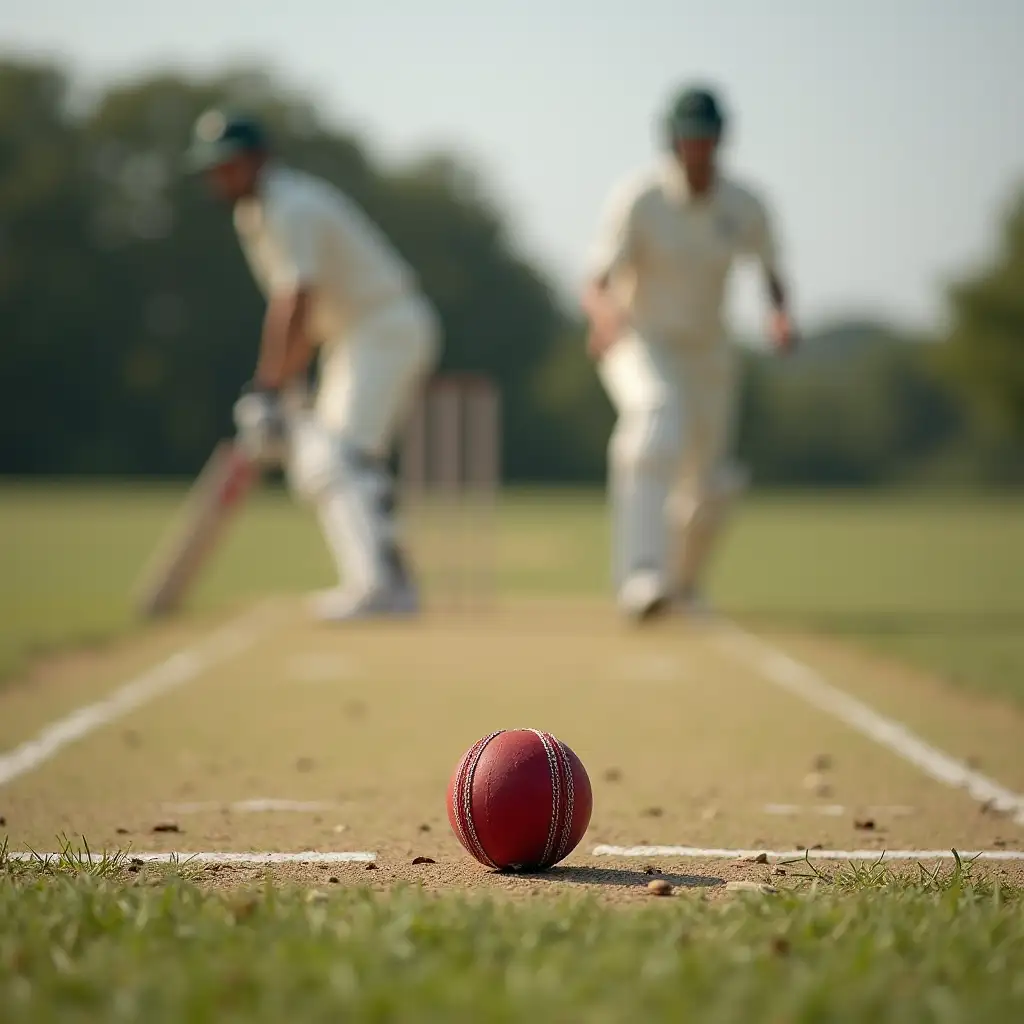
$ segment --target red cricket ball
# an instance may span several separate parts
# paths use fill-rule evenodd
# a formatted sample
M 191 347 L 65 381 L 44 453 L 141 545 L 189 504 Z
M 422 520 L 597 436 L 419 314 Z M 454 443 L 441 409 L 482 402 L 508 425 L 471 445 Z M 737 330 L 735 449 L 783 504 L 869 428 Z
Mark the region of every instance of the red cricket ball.
M 457 838 L 471 855 L 486 866 L 503 870 L 534 871 L 548 868 L 564 859 L 581 841 L 589 825 L 592 809 L 592 792 L 589 777 L 581 761 L 568 746 L 548 733 L 532 729 L 500 730 L 480 739 L 463 756 L 450 780 L 447 797 L 449 822 Z

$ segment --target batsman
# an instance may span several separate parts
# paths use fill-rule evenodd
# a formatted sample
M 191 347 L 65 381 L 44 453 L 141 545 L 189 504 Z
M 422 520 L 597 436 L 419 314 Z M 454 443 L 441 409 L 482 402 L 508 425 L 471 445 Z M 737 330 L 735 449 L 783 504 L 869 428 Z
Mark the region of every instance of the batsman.
M 351 199 L 328 182 L 281 164 L 272 151 L 265 128 L 254 118 L 213 109 L 197 120 L 188 162 L 205 177 L 215 196 L 233 207 L 234 225 L 246 260 L 267 301 L 254 377 L 234 407 L 238 441 L 255 462 L 283 461 L 289 487 L 297 498 L 311 503 L 342 582 L 312 597 L 314 615 L 325 621 L 415 613 L 419 598 L 399 540 L 395 518 L 394 483 L 387 465 L 392 446 L 419 387 L 436 364 L 442 346 L 439 321 L 410 268 L 379 229 Z M 303 388 L 315 355 L 318 363 L 312 402 L 290 407 L 285 396 Z
M 736 353 L 727 337 L 723 311 L 729 272 L 738 258 L 753 258 L 761 264 L 771 307 L 770 336 L 777 351 L 788 352 L 795 341 L 770 213 L 758 194 L 722 173 L 718 160 L 727 122 L 717 95 L 704 87 L 684 89 L 670 105 L 664 124 L 665 157 L 657 166 L 617 186 L 606 205 L 582 302 L 590 324 L 588 347 L 618 418 L 609 445 L 609 486 L 613 525 L 613 574 L 619 607 L 630 618 L 642 622 L 674 607 L 695 611 L 703 607 L 702 586 L 708 560 L 731 504 L 745 486 L 744 472 L 730 457 L 738 379 Z

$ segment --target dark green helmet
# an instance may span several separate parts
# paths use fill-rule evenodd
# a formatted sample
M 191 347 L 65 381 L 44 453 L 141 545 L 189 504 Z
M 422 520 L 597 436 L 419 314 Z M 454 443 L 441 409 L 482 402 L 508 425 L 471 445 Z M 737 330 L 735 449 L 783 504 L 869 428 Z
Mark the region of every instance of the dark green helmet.
M 206 170 L 226 161 L 241 153 L 265 151 L 268 147 L 268 140 L 262 124 L 253 117 L 214 109 L 206 112 L 197 119 L 193 132 L 193 140 L 186 157 L 187 165 L 194 170 Z
M 713 92 L 708 89 L 700 87 L 690 87 L 678 93 L 671 104 L 666 119 L 666 135 L 669 145 L 673 145 L 678 141 L 690 139 L 717 138 L 722 134 L 725 124 L 725 118 L 718 100 Z

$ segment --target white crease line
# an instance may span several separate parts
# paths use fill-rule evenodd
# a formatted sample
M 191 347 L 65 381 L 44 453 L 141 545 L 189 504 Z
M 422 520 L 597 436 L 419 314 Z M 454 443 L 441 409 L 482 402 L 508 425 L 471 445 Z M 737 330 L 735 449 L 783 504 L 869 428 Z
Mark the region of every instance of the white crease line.
M 309 864 L 369 863 L 377 861 L 377 854 L 369 851 L 295 852 L 197 852 L 163 853 L 126 851 L 126 859 L 152 863 L 168 863 L 185 864 L 190 863 L 256 865 L 284 864 L 288 863 Z M 22 862 L 32 862 L 42 860 L 59 860 L 62 855 L 57 853 L 39 854 L 20 852 L 12 852 L 7 855 L 10 860 Z M 92 863 L 102 863 L 105 857 L 101 854 L 82 855 L 72 854 L 72 859 Z
M 259 627 L 267 617 L 268 605 L 262 604 L 214 631 L 205 639 L 172 655 L 121 686 L 106 698 L 73 711 L 65 717 L 49 724 L 34 738 L 0 755 L 0 786 L 7 785 L 15 779 L 36 769 L 67 746 L 136 709 L 158 696 L 193 679 L 219 662 L 227 660 L 249 647 L 262 635 Z
M 847 814 L 862 814 L 866 816 L 887 817 L 906 817 L 915 813 L 915 808 L 903 805 L 881 806 L 871 806 L 863 808 L 850 808 L 839 804 L 817 806 L 813 805 L 781 804 L 770 803 L 763 806 L 763 813 L 780 816 L 798 816 L 802 814 L 811 814 L 829 817 L 840 817 Z
M 821 807 L 807 808 L 800 805 L 786 804 L 774 804 L 770 803 L 763 806 L 763 813 L 780 816 L 798 816 L 804 813 L 816 813 L 823 816 L 834 817 L 842 816 L 846 810 L 843 805 L 826 805 Z
M 286 799 L 265 798 L 228 802 L 207 801 L 163 804 L 163 811 L 185 814 L 215 812 L 256 813 L 279 812 L 313 813 L 337 809 L 339 804 L 319 801 L 299 801 Z
M 829 683 L 811 668 L 764 641 L 729 623 L 724 623 L 717 639 L 720 647 L 728 653 L 752 666 L 767 679 L 888 749 L 932 778 L 954 788 L 963 788 L 976 800 L 1004 813 L 1013 814 L 1015 824 L 1024 824 L 1024 795 L 1018 794 L 922 739 L 901 723 L 889 718 Z
M 954 860 L 956 855 L 950 850 L 803 850 L 781 851 L 705 848 L 681 846 L 625 846 L 599 845 L 592 850 L 592 855 L 629 858 L 650 857 L 667 857 L 738 860 L 751 859 L 764 855 L 770 860 L 788 860 L 809 858 L 817 860 L 862 860 L 879 861 Z M 1024 850 L 994 850 L 990 851 L 956 851 L 961 860 L 1024 861 Z

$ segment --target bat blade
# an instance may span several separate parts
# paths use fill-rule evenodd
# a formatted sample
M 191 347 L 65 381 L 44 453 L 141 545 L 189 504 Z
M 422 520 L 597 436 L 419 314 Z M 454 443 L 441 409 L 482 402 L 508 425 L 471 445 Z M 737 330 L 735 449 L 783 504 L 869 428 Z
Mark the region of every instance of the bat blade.
M 259 470 L 231 440 L 223 440 L 216 447 L 189 491 L 178 519 L 164 537 L 142 575 L 135 597 L 136 610 L 144 617 L 151 618 L 170 613 L 177 609 L 205 563 L 220 533 L 244 501 L 259 475 Z

